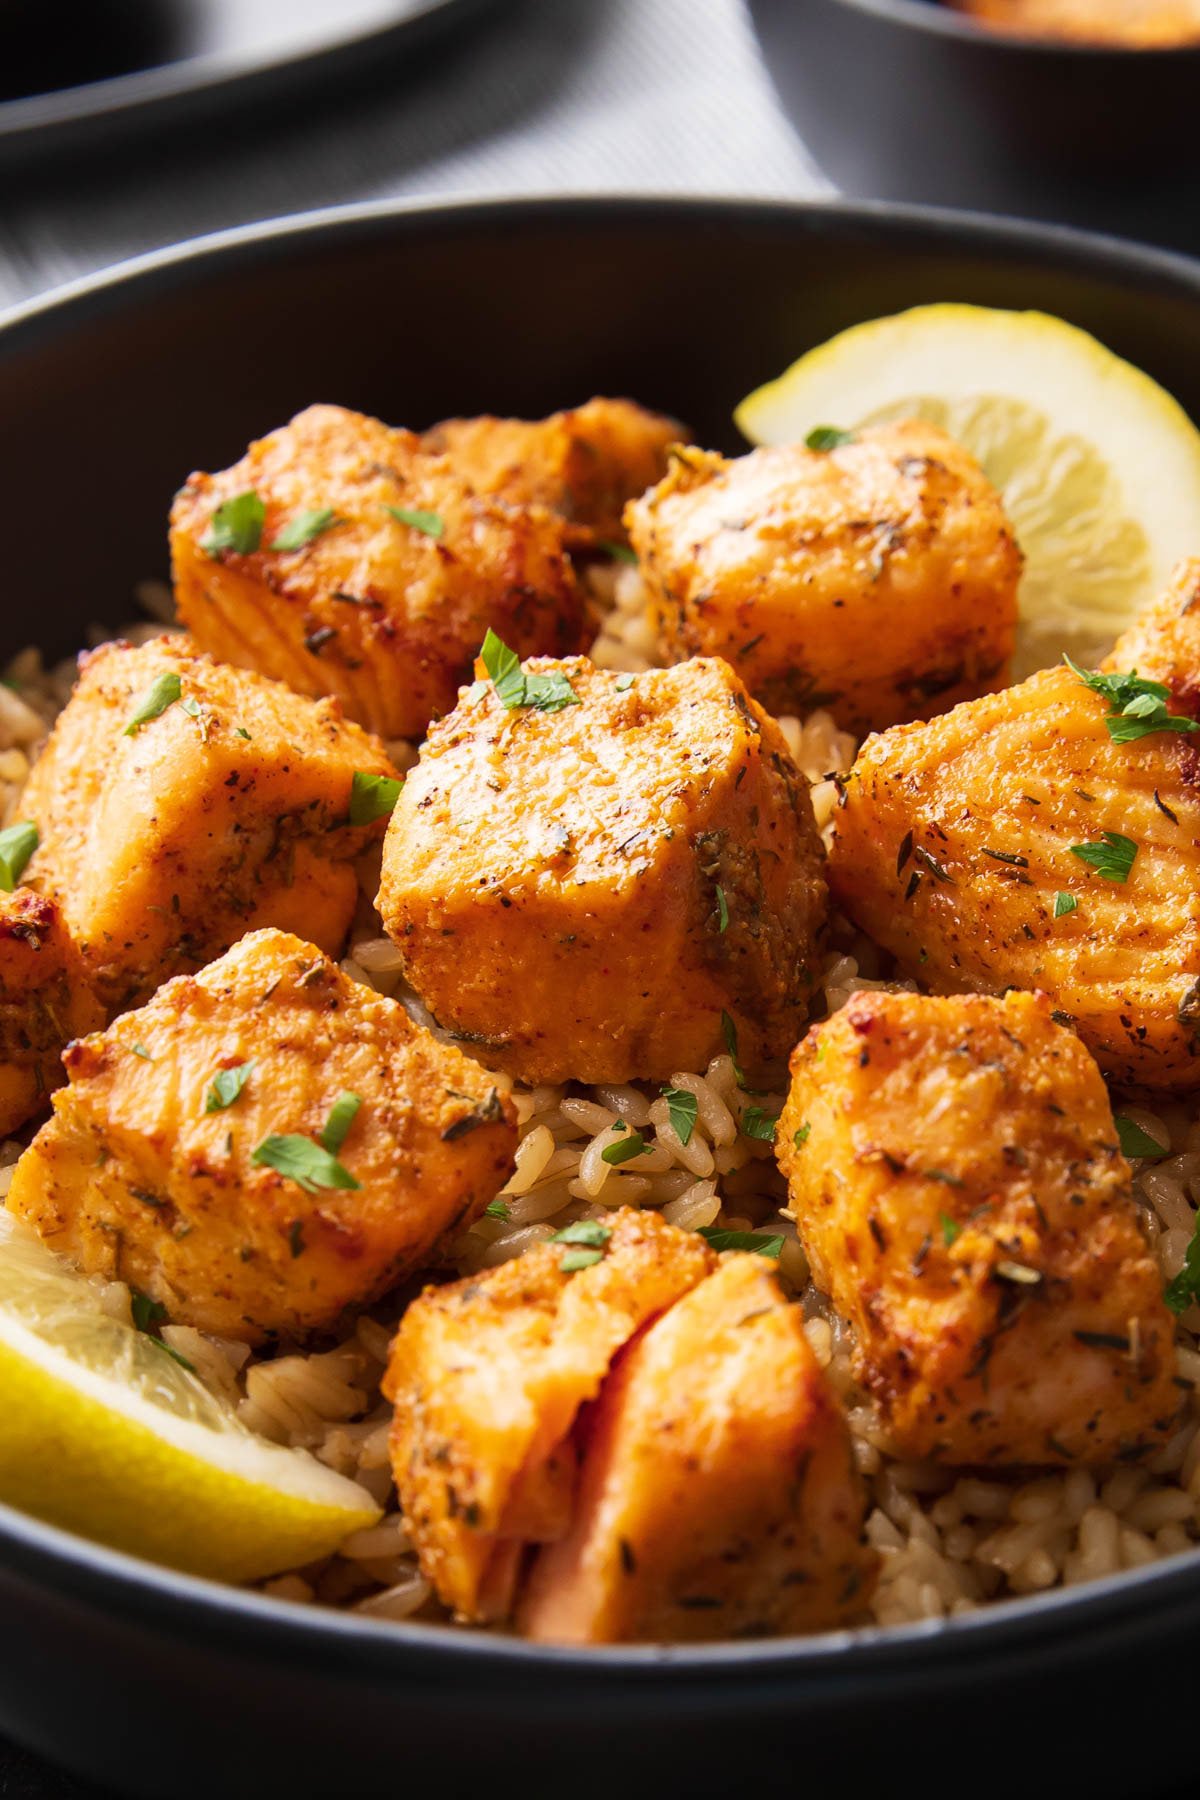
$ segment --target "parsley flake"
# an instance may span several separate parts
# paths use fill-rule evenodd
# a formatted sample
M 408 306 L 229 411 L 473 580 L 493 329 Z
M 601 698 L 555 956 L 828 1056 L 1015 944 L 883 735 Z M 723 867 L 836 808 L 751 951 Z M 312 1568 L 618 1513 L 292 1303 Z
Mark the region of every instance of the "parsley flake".
M 961 1233 L 962 1226 L 949 1215 L 942 1211 L 939 1216 L 943 1245 L 948 1248 L 952 1246 Z
M 729 914 L 726 896 L 722 887 L 718 884 L 715 890 L 718 909 L 718 934 L 724 934 L 729 924 Z
M 136 1329 L 144 1333 L 149 1332 L 151 1326 L 162 1322 L 168 1317 L 167 1310 L 163 1304 L 136 1288 L 130 1290 L 130 1307 L 133 1323 Z
M 505 710 L 528 708 L 552 713 L 581 703 L 566 676 L 559 672 L 549 675 L 527 674 L 522 670 L 519 657 L 489 628 L 484 639 L 479 656 Z
M 436 511 L 425 509 L 409 509 L 388 504 L 385 509 L 399 522 L 434 540 L 439 540 L 444 536 L 445 526 L 442 516 Z
M 740 1129 L 745 1136 L 769 1143 L 774 1141 L 775 1129 L 779 1115 L 769 1113 L 757 1106 L 751 1106 L 743 1113 L 740 1123 Z
M 340 1150 L 362 1105 L 362 1097 L 353 1091 L 345 1090 L 339 1094 L 332 1107 L 325 1126 L 318 1140 L 322 1147 L 333 1156 Z
M 604 1252 L 600 1249 L 583 1247 L 568 1250 L 561 1260 L 560 1267 L 561 1272 L 569 1274 L 594 1265 L 602 1260 Z
M 256 1064 L 252 1059 L 236 1066 L 218 1070 L 209 1086 L 205 1100 L 205 1113 L 209 1114 L 224 1110 L 233 1105 L 240 1096 Z
M 951 1173 L 938 1168 L 929 1168 L 922 1171 L 925 1177 L 955 1188 L 962 1188 L 966 1185 L 961 1178 Z
M 808 1140 L 811 1130 L 811 1123 L 806 1121 L 793 1133 L 793 1142 L 796 1149 L 801 1149 Z
M 265 505 L 256 492 L 250 489 L 223 502 L 214 510 L 208 535 L 201 543 L 201 548 L 214 560 L 229 550 L 245 556 L 259 550 L 265 518 Z
M 1104 831 L 1100 840 L 1071 846 L 1069 852 L 1093 868 L 1103 879 L 1120 883 L 1127 881 L 1138 852 L 1137 843 L 1119 833 Z
M 1164 1290 L 1164 1300 L 1170 1311 L 1177 1315 L 1184 1313 L 1192 1302 L 1200 1295 L 1200 1213 L 1186 1252 L 1183 1266 Z
M 669 1121 L 681 1144 L 686 1146 L 690 1141 L 698 1116 L 698 1100 L 694 1093 L 667 1084 L 660 1089 L 661 1095 L 667 1100 Z
M 1071 914 L 1077 909 L 1078 902 L 1074 895 L 1066 891 L 1058 891 L 1055 896 L 1053 915 L 1055 919 Z
M 158 1337 L 151 1336 L 150 1341 L 186 1371 L 194 1375 L 197 1374 L 196 1366 L 178 1350 Z
M 251 1160 L 255 1165 L 270 1167 L 311 1194 L 321 1189 L 359 1190 L 362 1185 L 327 1149 L 310 1138 L 296 1134 L 267 1136 L 252 1153 Z
M 131 1048 L 131 1053 L 140 1059 L 151 1063 L 154 1059 L 151 1054 L 141 1042 L 137 1042 Z
M 702 1227 L 699 1233 L 715 1251 L 741 1251 L 754 1252 L 777 1259 L 783 1248 L 784 1236 L 731 1230 L 714 1227 Z
M 635 674 L 626 672 L 618 676 L 614 684 L 616 693 L 626 693 L 632 688 L 635 682 Z
M 135 736 L 144 724 L 158 717 L 181 698 L 182 688 L 180 675 L 174 671 L 166 671 L 159 675 L 141 697 L 133 714 L 124 729 L 123 735 Z
M 605 552 L 612 560 L 628 564 L 636 564 L 638 560 L 636 552 L 629 545 L 609 540 L 599 540 L 597 547 Z
M 856 441 L 856 433 L 827 425 L 822 425 L 810 430 L 805 439 L 805 447 L 814 451 L 829 451 Z
M 1127 1158 L 1161 1159 L 1169 1153 L 1169 1146 L 1162 1144 L 1142 1128 L 1130 1117 L 1123 1115 L 1115 1115 L 1114 1120 L 1121 1152 Z
M 271 551 L 294 551 L 304 547 L 333 526 L 342 522 L 331 507 L 318 508 L 301 510 L 292 515 L 279 533 L 270 543 L 268 547 Z
M 497 1198 L 488 1203 L 485 1209 L 485 1216 L 505 1222 L 509 1221 L 510 1215 L 508 1204 L 504 1200 Z
M 1064 652 L 1064 661 L 1082 683 L 1109 701 L 1110 712 L 1105 722 L 1112 741 L 1121 745 L 1161 731 L 1184 733 L 1200 731 L 1200 723 L 1189 717 L 1174 715 L 1167 710 L 1171 692 L 1167 686 L 1138 676 L 1136 670 L 1109 673 L 1082 670 Z
M 33 822 L 25 821 L 13 824 L 0 832 L 0 888 L 7 892 L 13 891 L 38 845 L 39 837 L 37 826 Z
M 743 1072 L 739 1060 L 737 1027 L 727 1011 L 721 1010 L 721 1029 L 727 1052 L 730 1058 L 738 1085 L 744 1088 L 745 1084 Z
M 402 780 L 355 770 L 352 777 L 349 816 L 350 824 L 357 826 L 366 825 L 391 814 L 394 809 L 403 785 Z
M 601 1152 L 601 1160 L 612 1166 L 617 1166 L 649 1151 L 640 1131 L 634 1130 L 604 1148 Z
M 550 1242 L 585 1245 L 592 1248 L 603 1248 L 612 1236 L 612 1228 L 593 1220 L 580 1220 L 569 1225 L 552 1235 Z

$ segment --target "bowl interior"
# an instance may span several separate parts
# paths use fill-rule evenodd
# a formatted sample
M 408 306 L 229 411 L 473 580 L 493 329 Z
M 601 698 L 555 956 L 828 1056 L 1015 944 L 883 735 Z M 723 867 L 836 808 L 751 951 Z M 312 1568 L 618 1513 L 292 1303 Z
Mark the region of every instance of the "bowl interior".
M 190 254 L 160 256 L 0 320 L 0 413 L 9 423 L 10 456 L 0 497 L 9 602 L 0 618 L 0 656 L 34 640 L 56 655 L 77 647 L 89 621 L 129 618 L 134 583 L 166 572 L 165 519 L 172 493 L 194 467 L 223 467 L 254 437 L 314 400 L 338 401 L 417 428 L 453 412 L 542 413 L 598 393 L 624 393 L 688 420 L 701 442 L 734 450 L 733 403 L 810 346 L 854 321 L 927 301 L 954 300 L 1058 312 L 1147 369 L 1200 417 L 1200 267 L 1065 233 L 904 210 L 735 203 L 618 201 L 501 203 L 449 209 L 363 208 L 215 240 Z M 0 1618 L 34 1606 L 47 1656 L 58 1655 L 83 1618 L 94 1642 L 110 1600 L 115 1644 L 112 1678 L 97 1676 L 93 1648 L 86 1677 L 114 1692 L 130 1657 L 160 1650 L 180 1679 L 217 1683 L 216 1658 L 280 1657 L 288 1641 L 314 1681 L 349 1657 L 343 1621 L 331 1632 L 280 1605 L 254 1604 L 265 1626 L 231 1605 L 224 1639 L 220 1607 L 195 1601 L 195 1585 L 149 1571 L 140 1595 L 128 1561 L 80 1546 L 77 1573 L 59 1534 L 9 1528 L 0 1513 Z M 380 1757 L 396 1678 L 419 1678 L 441 1643 L 459 1668 L 474 1653 L 451 1633 L 360 1631 L 354 1657 L 376 1669 Z M 33 1672 L 0 1685 L 0 1727 L 27 1719 L 30 1738 L 52 1745 L 53 1715 L 38 1699 L 49 1681 Z M 1103 1595 L 1053 1597 L 1044 1618 L 1119 1616 L 1125 1646 L 1138 1580 Z M 287 1685 L 263 1677 L 232 1730 L 250 1744 L 256 1720 L 288 1718 Z M 779 1684 L 785 1645 L 742 1714 L 803 1706 L 794 1685 Z M 1172 1603 L 1200 1619 L 1200 1554 L 1183 1560 Z M 707 1680 L 722 1667 L 721 1652 L 663 1659 L 663 1673 L 694 1667 Z M 1165 1575 L 1146 1571 L 1144 1616 L 1165 1617 Z M 647 1733 L 677 1716 L 664 1700 L 654 1722 L 624 1692 L 620 1702 Z M 978 1619 L 967 1635 L 978 1646 L 1015 1628 Z M 849 1704 L 855 1691 L 835 1674 L 821 1704 Z M 799 1657 L 843 1663 L 844 1639 Z M 908 1641 L 917 1664 L 937 1636 L 917 1631 Z M 97 1768 L 120 1768 L 117 1740 L 96 1756 Z M 941 1646 L 938 1682 L 952 1683 L 954 1657 Z M 179 1626 L 191 1607 L 200 1625 L 194 1645 Z M 107 1742 L 98 1699 L 91 1709 L 97 1746 Z M 885 1653 L 893 1678 L 910 1655 Z M 231 1677 L 219 1687 L 224 1707 L 235 1705 Z M 758 1659 L 731 1649 L 730 1670 Z

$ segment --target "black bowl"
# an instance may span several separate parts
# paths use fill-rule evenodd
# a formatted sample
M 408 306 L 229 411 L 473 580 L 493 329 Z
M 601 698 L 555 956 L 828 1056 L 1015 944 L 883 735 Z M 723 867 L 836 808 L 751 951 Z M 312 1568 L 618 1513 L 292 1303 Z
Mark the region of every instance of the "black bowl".
M 1140 362 L 1200 415 L 1200 269 L 1181 260 L 1051 231 L 868 208 L 610 200 L 351 210 L 239 232 L 150 258 L 20 310 L 0 324 L 0 403 L 9 449 L 0 496 L 6 602 L 0 654 L 36 637 L 57 653 L 78 644 L 89 618 L 126 618 L 133 581 L 164 571 L 164 519 L 172 490 L 193 466 L 222 466 L 255 434 L 314 399 L 338 400 L 416 426 L 460 410 L 540 412 L 600 392 L 625 392 L 691 420 L 702 440 L 733 447 L 732 403 L 808 346 L 853 321 L 923 301 L 956 300 L 1057 311 Z M 1192 1661 L 1200 1640 L 1200 1552 L 1090 1587 L 1009 1604 L 946 1624 L 711 1648 L 561 1652 L 471 1633 L 304 1610 L 157 1569 L 0 1509 L 0 1731 L 122 1792 L 150 1796 L 389 1796 L 432 1781 L 452 1796 L 519 1785 L 525 1794 L 720 1793 L 755 1782 L 773 1792 L 824 1781 L 855 1794 L 893 1780 L 964 1780 L 978 1797 L 1070 1781 L 1097 1797 L 1166 1782 L 1191 1770 Z
M 847 195 L 975 208 L 1095 227 L 1194 251 L 1200 249 L 1200 134 L 1194 126 L 1195 97 L 1200 90 L 1200 46 L 1138 50 L 1051 42 L 996 33 L 934 0 L 748 0 L 768 68 L 792 121 L 822 167 Z

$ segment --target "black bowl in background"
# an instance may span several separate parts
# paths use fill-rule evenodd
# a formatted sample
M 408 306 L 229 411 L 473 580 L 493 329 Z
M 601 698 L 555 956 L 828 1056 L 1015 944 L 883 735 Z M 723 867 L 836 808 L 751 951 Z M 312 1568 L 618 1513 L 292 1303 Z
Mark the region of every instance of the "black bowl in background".
M 996 33 L 935 0 L 747 0 L 768 70 L 796 128 L 825 172 L 849 195 L 965 207 L 1084 225 L 1193 251 L 1200 250 L 1200 134 L 1194 121 L 1200 85 L 1200 46 L 1138 50 L 1051 42 Z
M 128 617 L 132 583 L 165 570 L 164 522 L 172 490 L 193 467 L 223 466 L 255 435 L 314 399 L 336 400 L 417 427 L 453 411 L 546 411 L 598 392 L 624 392 L 691 421 L 703 441 L 733 448 L 732 404 L 810 345 L 853 321 L 920 302 L 954 300 L 1057 311 L 1148 368 L 1200 416 L 1200 267 L 1074 235 L 914 211 L 720 202 L 595 200 L 355 209 L 241 231 L 144 260 L 19 310 L 0 323 L 0 414 L 6 422 L 0 524 L 5 548 L 0 657 L 35 637 L 57 655 L 78 644 L 90 619 Z M 0 1731 L 126 1795 L 364 1800 L 414 1790 L 598 1797 L 814 1788 L 856 1794 L 901 1784 L 967 1782 L 973 1799 L 1085 1786 L 1090 1800 L 1187 1779 L 1195 1762 L 1189 1726 L 1200 1631 L 1200 1551 L 1093 1586 L 904 1630 L 701 1648 L 556 1651 L 474 1633 L 310 1611 L 162 1571 L 0 1509 Z

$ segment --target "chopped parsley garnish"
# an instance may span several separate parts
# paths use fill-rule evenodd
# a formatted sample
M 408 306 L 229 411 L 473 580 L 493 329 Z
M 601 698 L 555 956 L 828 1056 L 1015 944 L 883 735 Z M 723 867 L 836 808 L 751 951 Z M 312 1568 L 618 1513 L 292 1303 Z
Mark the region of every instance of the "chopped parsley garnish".
M 696 1123 L 698 1112 L 697 1096 L 689 1091 L 666 1085 L 659 1090 L 667 1101 L 670 1125 L 683 1145 L 688 1145 Z
M 827 451 L 856 442 L 856 433 L 827 425 L 822 425 L 810 430 L 805 439 L 805 447 L 814 451 Z
M 188 716 L 194 719 L 199 719 L 202 715 L 202 709 L 199 703 L 193 698 L 189 696 L 180 700 L 181 710 Z
M 1076 897 L 1069 892 L 1060 891 L 1056 893 L 1053 912 L 1053 917 L 1056 919 L 1074 912 L 1077 908 L 1078 903 Z
M 153 1329 L 168 1319 L 167 1308 L 137 1288 L 132 1288 L 130 1294 L 130 1308 L 133 1325 L 140 1332 L 146 1335 L 152 1343 L 190 1373 L 196 1374 L 195 1365 L 172 1346 L 161 1339 Z
M 251 734 L 243 727 L 239 726 L 235 728 L 237 736 L 247 741 L 252 741 Z
M 925 1177 L 955 1188 L 962 1188 L 966 1185 L 961 1178 L 951 1173 L 938 1168 L 929 1168 L 922 1171 Z
M 1101 840 L 1070 846 L 1070 852 L 1095 870 L 1103 879 L 1121 883 L 1127 882 L 1139 849 L 1136 842 L 1118 833 L 1106 831 L 1102 833 Z
M 163 1322 L 168 1316 L 166 1307 L 137 1288 L 132 1288 L 130 1292 L 130 1306 L 133 1323 L 137 1330 L 148 1333 L 151 1326 Z
M 715 1251 L 740 1251 L 755 1252 L 769 1257 L 778 1258 L 783 1248 L 784 1236 L 731 1230 L 714 1227 L 702 1227 L 699 1233 Z
M 485 1216 L 505 1222 L 509 1222 L 510 1214 L 508 1204 L 501 1199 L 497 1198 L 488 1203 L 485 1209 Z
M 7 892 L 13 891 L 39 843 L 38 827 L 33 822 L 25 821 L 16 823 L 0 831 L 0 888 Z
M 634 1130 L 607 1146 L 601 1152 L 601 1160 L 610 1165 L 617 1166 L 649 1151 L 640 1131 Z
M 770 1143 L 774 1141 L 775 1129 L 779 1115 L 769 1113 L 756 1105 L 747 1108 L 741 1118 L 740 1129 L 748 1137 Z
M 1124 1115 L 1115 1115 L 1114 1120 L 1121 1152 L 1127 1158 L 1161 1159 L 1169 1153 L 1169 1146 L 1162 1144 L 1143 1129 L 1132 1119 Z
M 311 1194 L 321 1189 L 359 1190 L 362 1184 L 324 1147 L 310 1138 L 297 1134 L 269 1135 L 252 1153 L 251 1160 L 256 1165 L 270 1167 Z
M 546 712 L 553 712 L 581 703 L 565 675 L 558 673 L 549 675 L 527 674 L 522 671 L 520 659 L 489 627 L 479 654 L 503 707 L 507 710 L 530 708 Z
M 292 515 L 283 528 L 267 547 L 272 551 L 293 551 L 304 547 L 340 521 L 333 508 L 325 507 L 317 509 L 301 510 Z
M 570 1246 L 561 1261 L 560 1268 L 563 1273 L 572 1273 L 595 1264 L 602 1260 L 605 1248 L 612 1235 L 612 1229 L 594 1220 L 582 1220 L 569 1225 L 553 1235 L 548 1241 Z
M 1160 731 L 1184 733 L 1200 730 L 1200 723 L 1189 717 L 1172 715 L 1166 706 L 1172 695 L 1168 686 L 1138 676 L 1136 671 L 1108 673 L 1080 669 L 1064 652 L 1064 661 L 1082 683 L 1108 700 L 1111 712 L 1104 722 L 1114 743 L 1123 744 Z
M 123 735 L 135 736 L 142 725 L 158 717 L 181 698 L 181 676 L 176 671 L 164 671 L 142 695 L 133 714 L 124 729 Z
M 334 1103 L 319 1139 L 321 1146 L 333 1156 L 340 1150 L 362 1105 L 362 1097 L 353 1091 L 345 1090 L 340 1093 Z
M 941 1212 L 939 1216 L 943 1245 L 948 1248 L 952 1246 L 960 1234 L 962 1229 L 961 1225 L 945 1212 Z
M 140 1059 L 151 1063 L 154 1059 L 151 1054 L 141 1042 L 137 1042 L 131 1048 L 131 1053 Z
M 391 814 L 394 809 L 403 785 L 402 780 L 355 770 L 352 777 L 349 818 L 351 824 L 357 826 L 366 825 Z
M 727 930 L 729 920 L 729 912 L 726 897 L 722 887 L 718 884 L 715 890 L 718 908 L 718 930 L 721 935 Z
M 249 490 L 222 502 L 213 513 L 209 533 L 200 546 L 210 557 L 216 558 L 228 550 L 245 556 L 259 550 L 265 518 L 265 505 L 255 491 Z
M 615 691 L 619 693 L 626 693 L 633 687 L 635 680 L 634 674 L 626 672 L 618 676 L 615 682 Z
M 739 1060 L 737 1027 L 727 1011 L 721 1010 L 721 1029 L 727 1052 L 731 1060 L 738 1085 L 744 1088 L 744 1077 Z
M 597 547 L 604 551 L 612 560 L 630 564 L 636 564 L 638 559 L 635 551 L 629 546 L 618 542 L 607 540 L 600 540 Z
M 793 1142 L 796 1149 L 801 1149 L 807 1141 L 811 1131 L 811 1123 L 806 1121 L 793 1133 Z
M 552 1235 L 549 1241 L 570 1244 L 582 1244 L 594 1248 L 602 1248 L 612 1236 L 612 1228 L 593 1220 L 580 1220 L 569 1225 Z
M 1182 1314 L 1200 1294 L 1200 1213 L 1187 1249 L 1183 1266 L 1164 1290 L 1164 1299 L 1168 1308 L 1177 1315 Z
M 443 537 L 445 529 L 444 520 L 438 512 L 426 509 L 409 509 L 388 504 L 385 509 L 399 522 L 435 540 L 439 540 Z
M 583 1247 L 568 1250 L 561 1260 L 560 1268 L 563 1273 L 570 1274 L 600 1262 L 605 1254 L 602 1250 Z
M 255 1060 L 251 1059 L 232 1068 L 218 1070 L 207 1091 L 205 1102 L 205 1113 L 209 1114 L 224 1110 L 233 1105 L 240 1096 L 255 1066 Z

